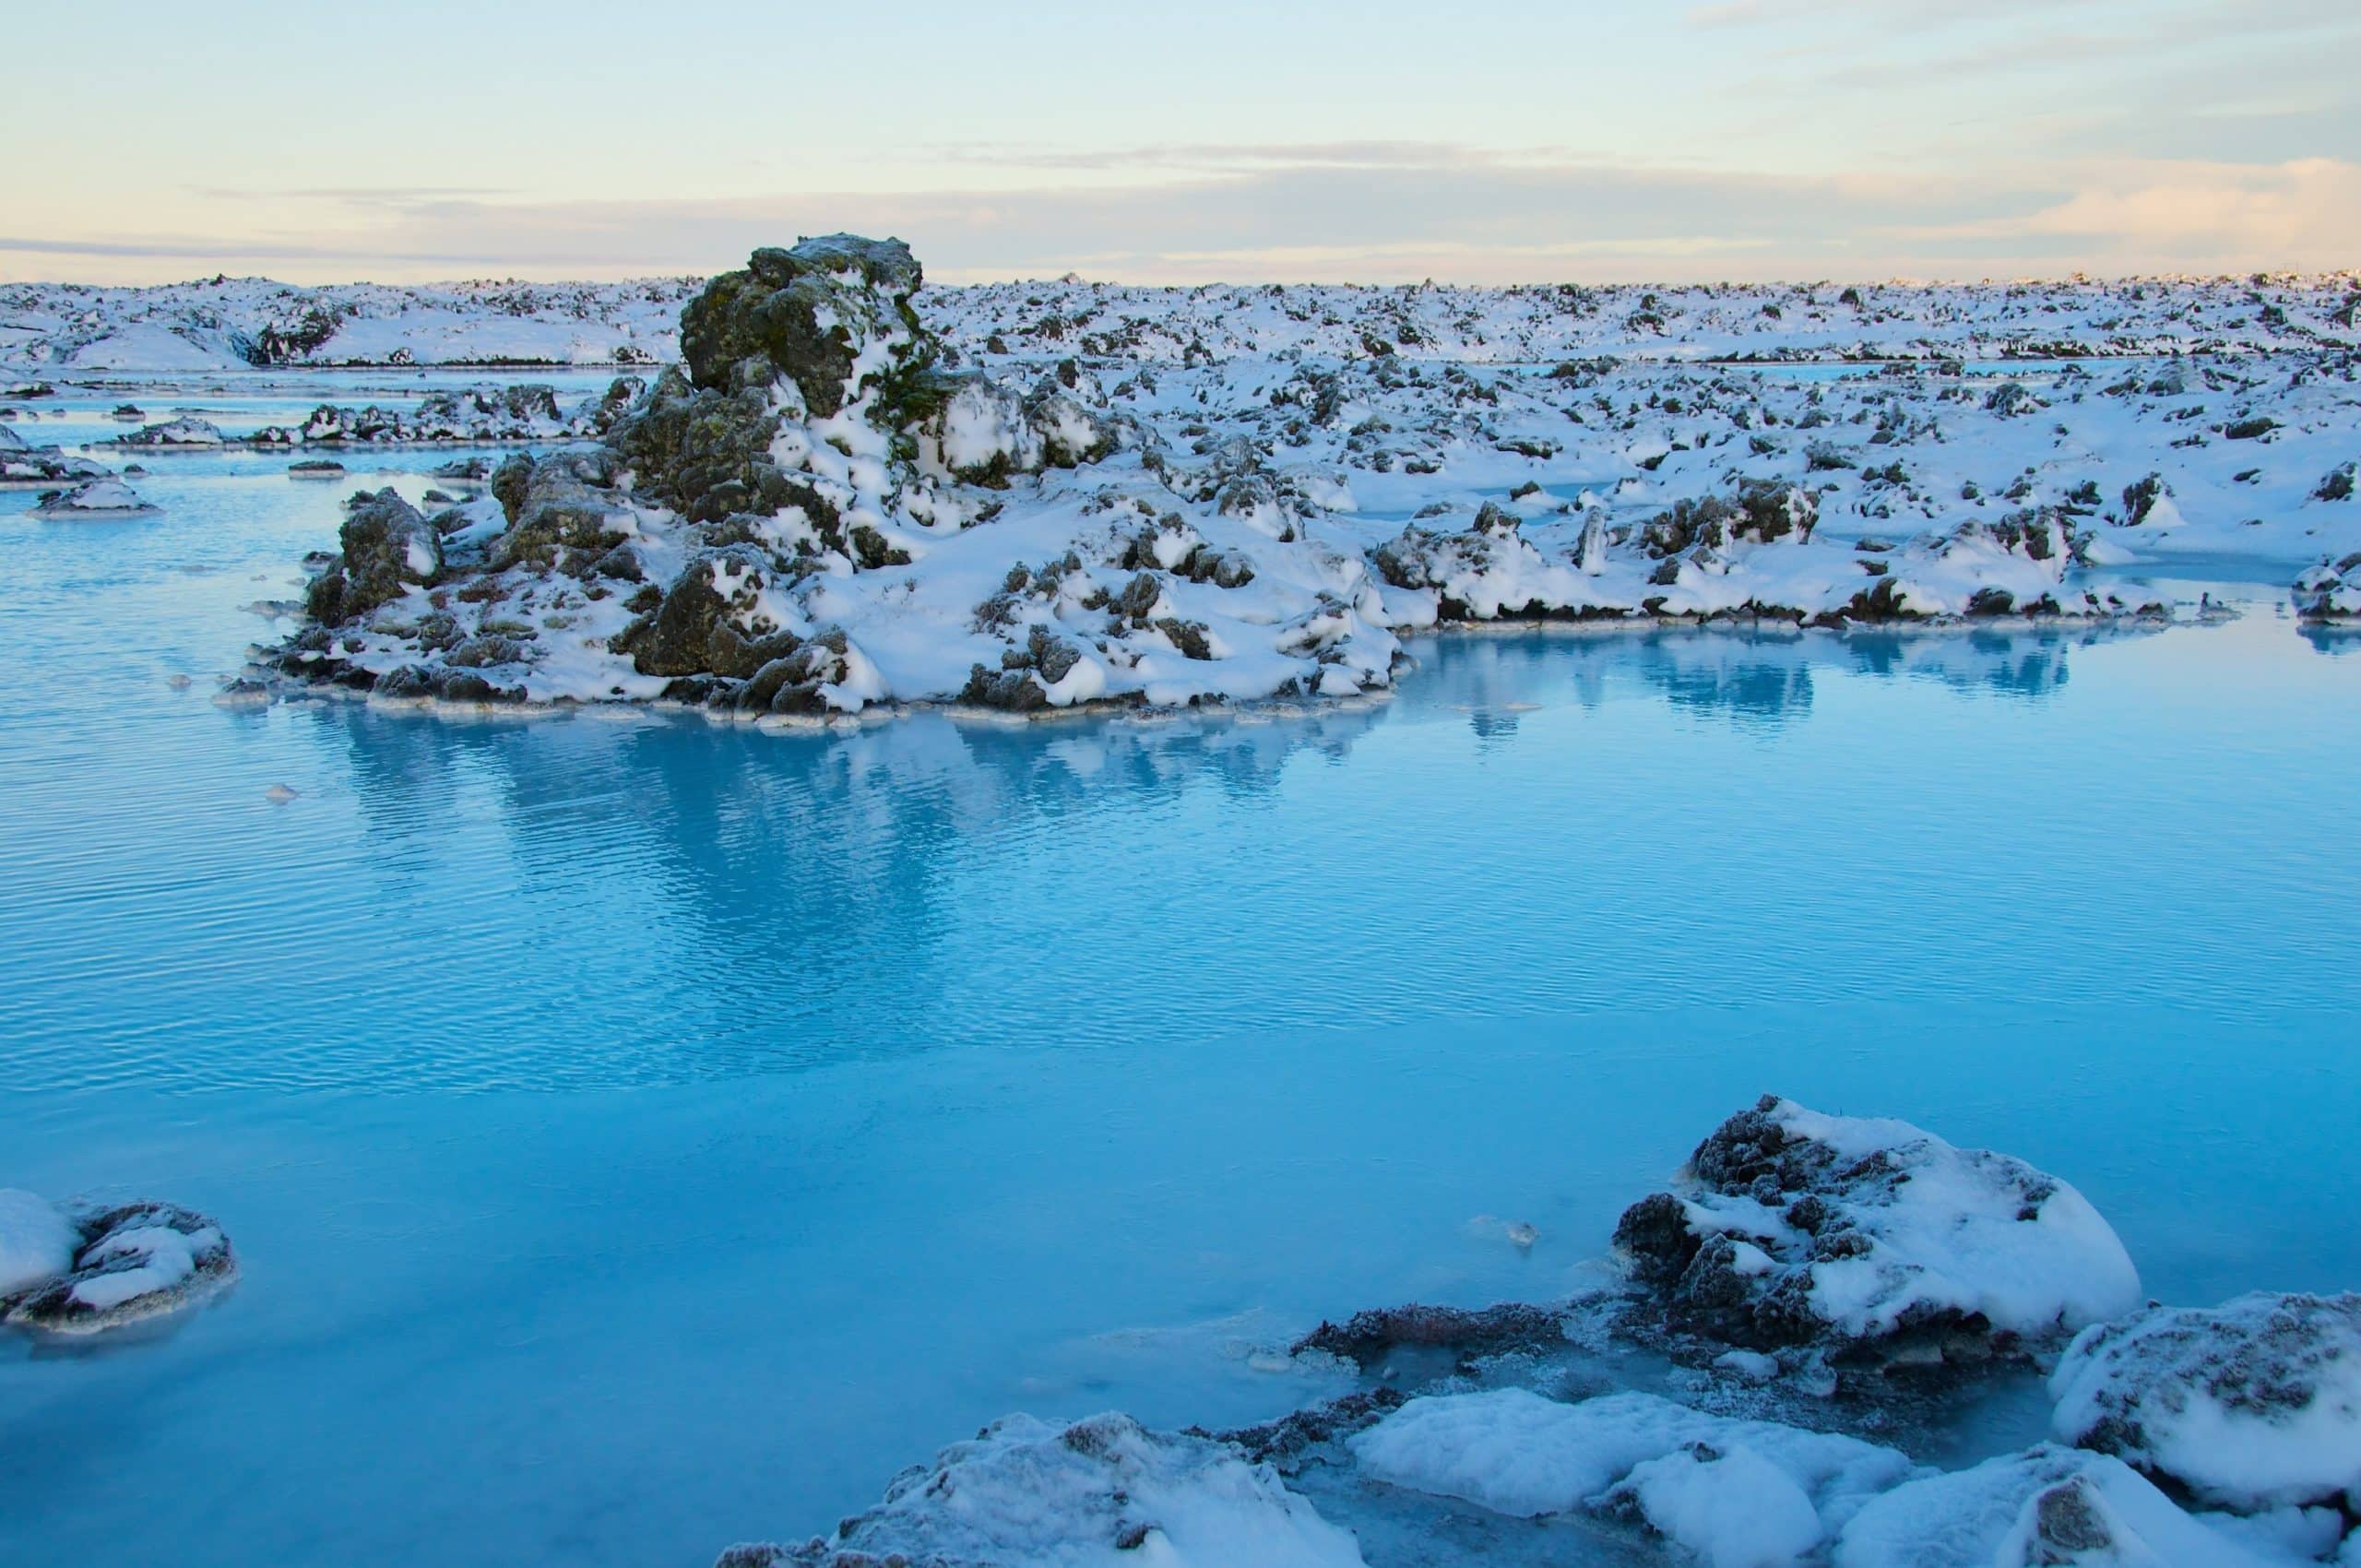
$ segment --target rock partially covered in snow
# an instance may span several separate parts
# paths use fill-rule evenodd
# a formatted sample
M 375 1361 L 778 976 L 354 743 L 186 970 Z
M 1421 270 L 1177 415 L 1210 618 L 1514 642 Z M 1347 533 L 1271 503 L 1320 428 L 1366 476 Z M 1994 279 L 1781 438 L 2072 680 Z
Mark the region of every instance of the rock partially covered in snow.
M 2290 1558 L 2255 1549 L 2183 1510 L 2137 1473 L 2114 1458 L 2045 1444 L 1959 1471 L 1924 1476 L 1894 1489 L 1862 1507 L 1845 1528 L 1833 1557 L 1835 1568 L 2289 1568 Z
M 1698 1146 L 1675 1190 L 1646 1198 L 1623 1214 L 1614 1241 L 1672 1330 L 1760 1349 L 1814 1345 L 1911 1358 L 1978 1359 L 2128 1312 L 2141 1301 L 2138 1275 L 2113 1229 L 2072 1187 L 2009 1156 L 1955 1146 L 1903 1122 L 1829 1116 L 1769 1096 L 1731 1119 Z
M 128 484 L 114 479 L 91 479 L 56 495 L 44 496 L 33 511 L 36 517 L 60 520 L 103 520 L 152 515 L 160 509 L 143 500 Z
M 28 489 L 77 483 L 84 481 L 105 478 L 109 470 L 87 458 L 67 456 L 56 445 L 31 446 L 5 423 L 0 423 L 0 489 Z
M 2087 1328 L 2069 1348 L 2051 1379 L 2055 1431 L 2065 1440 L 2119 1457 L 2153 1476 L 2174 1482 L 2205 1503 L 2240 1510 L 2361 1502 L 2361 1296 L 2254 1293 L 2213 1309 L 2150 1307 L 2125 1319 Z
M 422 516 L 389 486 L 373 494 L 356 495 L 339 530 L 340 552 L 310 585 L 305 604 L 309 614 L 323 626 L 337 626 L 407 593 L 410 587 L 433 582 L 442 568 L 440 536 Z
M 1394 1485 L 1463 1500 L 1513 1516 L 1540 1516 L 1579 1510 L 1633 1515 L 1715 1568 L 1764 1568 L 1796 1562 L 1835 1535 L 1870 1498 L 1916 1473 L 1905 1455 L 1854 1438 L 1707 1414 L 1651 1395 L 1631 1392 L 1562 1404 L 1519 1388 L 1414 1399 L 1346 1442 L 1365 1474 Z
M 218 427 L 200 418 L 186 416 L 146 427 L 119 438 L 117 445 L 134 447 L 202 449 L 219 448 L 224 445 L 224 437 Z
M 1143 1563 L 1181 1568 L 1358 1568 L 1363 1561 L 1352 1535 L 1329 1524 L 1264 1466 L 1250 1464 L 1228 1444 L 1195 1437 L 1151 1433 L 1128 1418 L 1111 1413 L 1063 1427 L 1022 1416 L 1009 1418 L 896 1478 L 882 1503 L 801 1546 L 741 1546 L 723 1552 L 716 1568 L 877 1568 L 895 1562 L 932 1568 L 999 1568 L 1038 1564 L 1069 1568 L 1123 1568 Z
M 141 1203 L 96 1210 L 69 1218 L 72 1244 L 62 1267 L 31 1277 L 33 1266 L 59 1262 L 55 1224 L 39 1213 L 30 1194 L 0 1194 L 0 1323 L 17 1327 L 65 1336 L 88 1335 L 162 1315 L 208 1299 L 234 1281 L 239 1270 L 226 1234 L 210 1218 L 168 1204 Z
M 2340 622 L 2361 620 L 2361 552 L 2336 558 L 2325 558 L 2297 576 L 2292 597 L 2298 619 L 2316 622 Z

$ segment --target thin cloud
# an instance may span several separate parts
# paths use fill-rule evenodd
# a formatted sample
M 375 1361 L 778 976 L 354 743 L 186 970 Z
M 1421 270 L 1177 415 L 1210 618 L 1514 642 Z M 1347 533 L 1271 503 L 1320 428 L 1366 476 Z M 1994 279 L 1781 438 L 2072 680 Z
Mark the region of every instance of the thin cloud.
M 1396 282 L 1430 276 L 1476 282 L 1918 276 L 1968 278 L 2047 272 L 2335 268 L 2361 252 L 2361 175 L 2351 163 L 2321 159 L 2270 166 L 2128 161 L 1951 181 L 1862 172 L 1821 178 L 1587 166 L 1389 167 L 1306 164 L 1115 189 L 775 196 L 721 200 L 517 201 L 442 196 L 320 239 L 231 234 L 0 238 L 0 255 L 139 263 L 142 275 L 291 267 L 313 279 L 505 275 L 600 277 L 713 271 L 738 263 L 752 247 L 842 228 L 908 239 L 939 281 L 1049 276 L 1077 267 L 1115 280 L 1145 282 L 1306 280 Z

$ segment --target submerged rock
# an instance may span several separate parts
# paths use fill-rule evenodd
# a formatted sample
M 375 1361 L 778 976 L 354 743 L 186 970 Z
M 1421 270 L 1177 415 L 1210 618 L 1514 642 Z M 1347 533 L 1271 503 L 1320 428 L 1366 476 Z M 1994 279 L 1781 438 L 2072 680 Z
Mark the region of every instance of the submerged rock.
M 2255 1293 L 2211 1309 L 2149 1307 L 2128 1317 L 2084 1330 L 2067 1349 L 2051 1380 L 2058 1437 L 2115 1456 L 2213 1505 L 2243 1510 L 2326 1504 L 2361 1498 L 2361 1296 Z
M 1980 1360 L 2066 1334 L 2138 1305 L 2139 1277 L 2114 1231 L 2076 1190 L 2015 1158 L 1984 1150 L 1961 1149 L 1904 1123 L 1826 1116 L 1769 1095 L 1701 1143 L 1675 1188 L 1636 1203 L 1620 1218 L 1613 1240 L 1656 1313 L 1670 1331 L 1757 1350 L 1816 1345 L 1883 1360 Z
M 168 1204 L 140 1203 L 76 1213 L 53 1209 L 43 1218 L 30 1194 L 0 1193 L 0 1324 L 60 1336 L 86 1336 L 160 1316 L 203 1301 L 235 1281 L 238 1271 L 233 1251 L 218 1224 L 208 1218 Z
M 1196 1437 L 1151 1432 L 1126 1417 L 1109 1414 L 1062 1427 L 1024 1416 L 1007 1418 L 896 1478 L 880 1505 L 843 1521 L 831 1535 L 797 1546 L 749 1545 L 723 1551 L 716 1568 L 880 1568 L 894 1562 L 931 1568 L 1012 1568 L 1017 1564 L 1119 1565 L 1132 1562 L 1185 1568 L 1360 1568 L 1363 1559 L 1350 1534 L 1329 1524 L 1265 1467 L 1250 1463 L 1228 1444 Z
M 1524 1303 L 1504 1303 L 1477 1310 L 1418 1305 L 1359 1312 L 1341 1324 L 1324 1322 L 1290 1347 L 1290 1354 L 1314 1352 L 1336 1356 L 1369 1368 L 1400 1348 L 1448 1349 L 1463 1360 L 1524 1349 L 1545 1348 L 1565 1343 L 1565 1313 L 1554 1308 Z

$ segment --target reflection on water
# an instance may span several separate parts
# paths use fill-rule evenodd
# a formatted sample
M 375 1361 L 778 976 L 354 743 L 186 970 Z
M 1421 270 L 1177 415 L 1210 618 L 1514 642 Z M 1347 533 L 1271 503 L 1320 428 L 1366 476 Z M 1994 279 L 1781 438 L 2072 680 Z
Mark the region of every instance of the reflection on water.
M 2361 652 L 2361 625 L 2305 624 L 2298 627 L 2300 636 L 2316 650 L 2324 654 L 2336 655 Z
M 2054 624 L 1922 632 L 1726 628 L 1632 633 L 1549 629 L 1461 634 L 1414 640 L 1410 648 L 1432 668 L 1420 673 L 1419 686 L 1451 694 L 1442 699 L 1469 708 L 1478 732 L 1513 732 L 1515 715 L 1505 707 L 1520 701 L 1567 700 L 1593 708 L 1637 681 L 1681 708 L 1772 730 L 1810 711 L 1816 673 L 1922 679 L 1958 690 L 2039 700 L 2065 685 L 2072 650 L 2153 634 L 2151 626 Z M 1568 645 L 1590 647 L 1590 653 L 1569 657 Z
M 778 735 L 650 714 L 459 721 L 334 703 L 226 712 L 162 681 L 242 638 L 250 560 L 194 578 L 114 538 L 28 552 L 0 648 L 20 677 L 0 689 L 0 1183 L 173 1197 L 223 1216 L 246 1262 L 240 1290 L 163 1341 L 70 1362 L 0 1355 L 0 1562 L 698 1562 L 730 1540 L 801 1535 L 872 1500 L 896 1467 L 1011 1409 L 1239 1425 L 1340 1391 L 1318 1372 L 1241 1353 L 1373 1302 L 1549 1298 L 1578 1287 L 1620 1211 L 1719 1117 L 1770 1087 L 1837 1110 L 1904 1114 L 2069 1174 L 2118 1225 L 2153 1290 L 2176 1301 L 2352 1283 L 2355 1095 L 2343 1045 L 2361 913 L 2323 849 L 2361 836 L 2361 685 L 2270 617 L 2144 636 L 1507 633 L 1429 639 L 1395 701 L 1306 714 L 967 727 L 936 713 L 841 733 Z M 1946 1437 L 1952 1458 L 2031 1439 L 2006 1426 Z M 1529 1252 L 1468 1226 L 1478 1214 L 1535 1222 Z
M 1428 639 L 1397 701 L 1307 713 L 970 726 L 935 712 L 845 732 L 779 735 L 652 714 L 460 722 L 331 702 L 243 713 L 148 701 L 89 720 L 72 749 L 0 751 L 18 812 L 0 840 L 0 964 L 26 980 L 0 1003 L 0 1085 L 541 1085 L 684 1080 L 961 1044 L 1131 1046 L 1242 1028 L 1392 1024 L 1434 1014 L 1702 1004 L 1764 984 L 1793 999 L 1972 992 L 1979 948 L 2019 980 L 2009 932 L 2044 907 L 2036 884 L 2075 890 L 2058 929 L 2080 933 L 2028 986 L 2153 988 L 2150 933 L 2177 900 L 2190 915 L 2172 937 L 2203 958 L 2182 983 L 2232 987 L 2236 928 L 2276 925 L 2269 905 L 2212 907 L 2153 877 L 2189 861 L 2189 827 L 2255 839 L 2246 874 L 2295 849 L 2253 806 L 2259 790 L 2286 796 L 2285 824 L 2339 810 L 2331 775 L 2260 764 L 2267 748 L 2348 745 L 2319 724 L 2294 640 L 2263 621 L 2144 636 L 2058 629 L 1928 636 L 1515 633 Z M 2106 803 L 2107 824 L 2025 807 L 2031 786 Z M 1836 883 L 1845 901 L 1798 927 L 1787 890 Z M 278 782 L 299 791 L 284 808 L 260 800 Z M 2205 665 L 2202 701 L 2176 671 Z M 2201 753 L 2168 741 L 2212 727 Z

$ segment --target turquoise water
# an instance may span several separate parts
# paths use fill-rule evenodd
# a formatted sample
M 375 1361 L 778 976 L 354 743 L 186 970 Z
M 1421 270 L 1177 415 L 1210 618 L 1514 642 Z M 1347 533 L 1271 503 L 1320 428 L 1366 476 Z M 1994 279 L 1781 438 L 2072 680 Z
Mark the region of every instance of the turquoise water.
M 0 1341 L 0 1561 L 703 1563 L 730 1540 L 811 1534 L 876 1494 L 894 1469 L 998 1414 L 1125 1408 L 1156 1423 L 1242 1421 L 1336 1391 L 1247 1355 L 1327 1315 L 1399 1300 L 1548 1296 L 1583 1278 L 1614 1218 L 1717 1120 L 1766 1088 L 2015 1151 L 2082 1186 L 2167 1300 L 2361 1283 L 2352 1021 L 2361 936 L 2349 860 L 2361 830 L 2361 663 L 2344 641 L 2302 636 L 2257 588 L 2237 623 L 2125 636 L 1477 634 L 1417 645 L 1422 667 L 1390 705 L 1296 718 L 968 728 L 931 716 L 834 735 L 768 735 L 679 718 L 445 720 L 328 703 L 223 710 L 208 700 L 307 551 L 329 544 L 340 492 L 231 457 L 159 459 L 140 486 L 162 515 L 117 524 L 42 524 L 1 494 L 0 1186 L 169 1197 L 220 1215 L 245 1259 L 239 1291 L 160 1340 L 62 1357 Z M 1478 1217 L 1538 1226 L 1528 1254 Z

